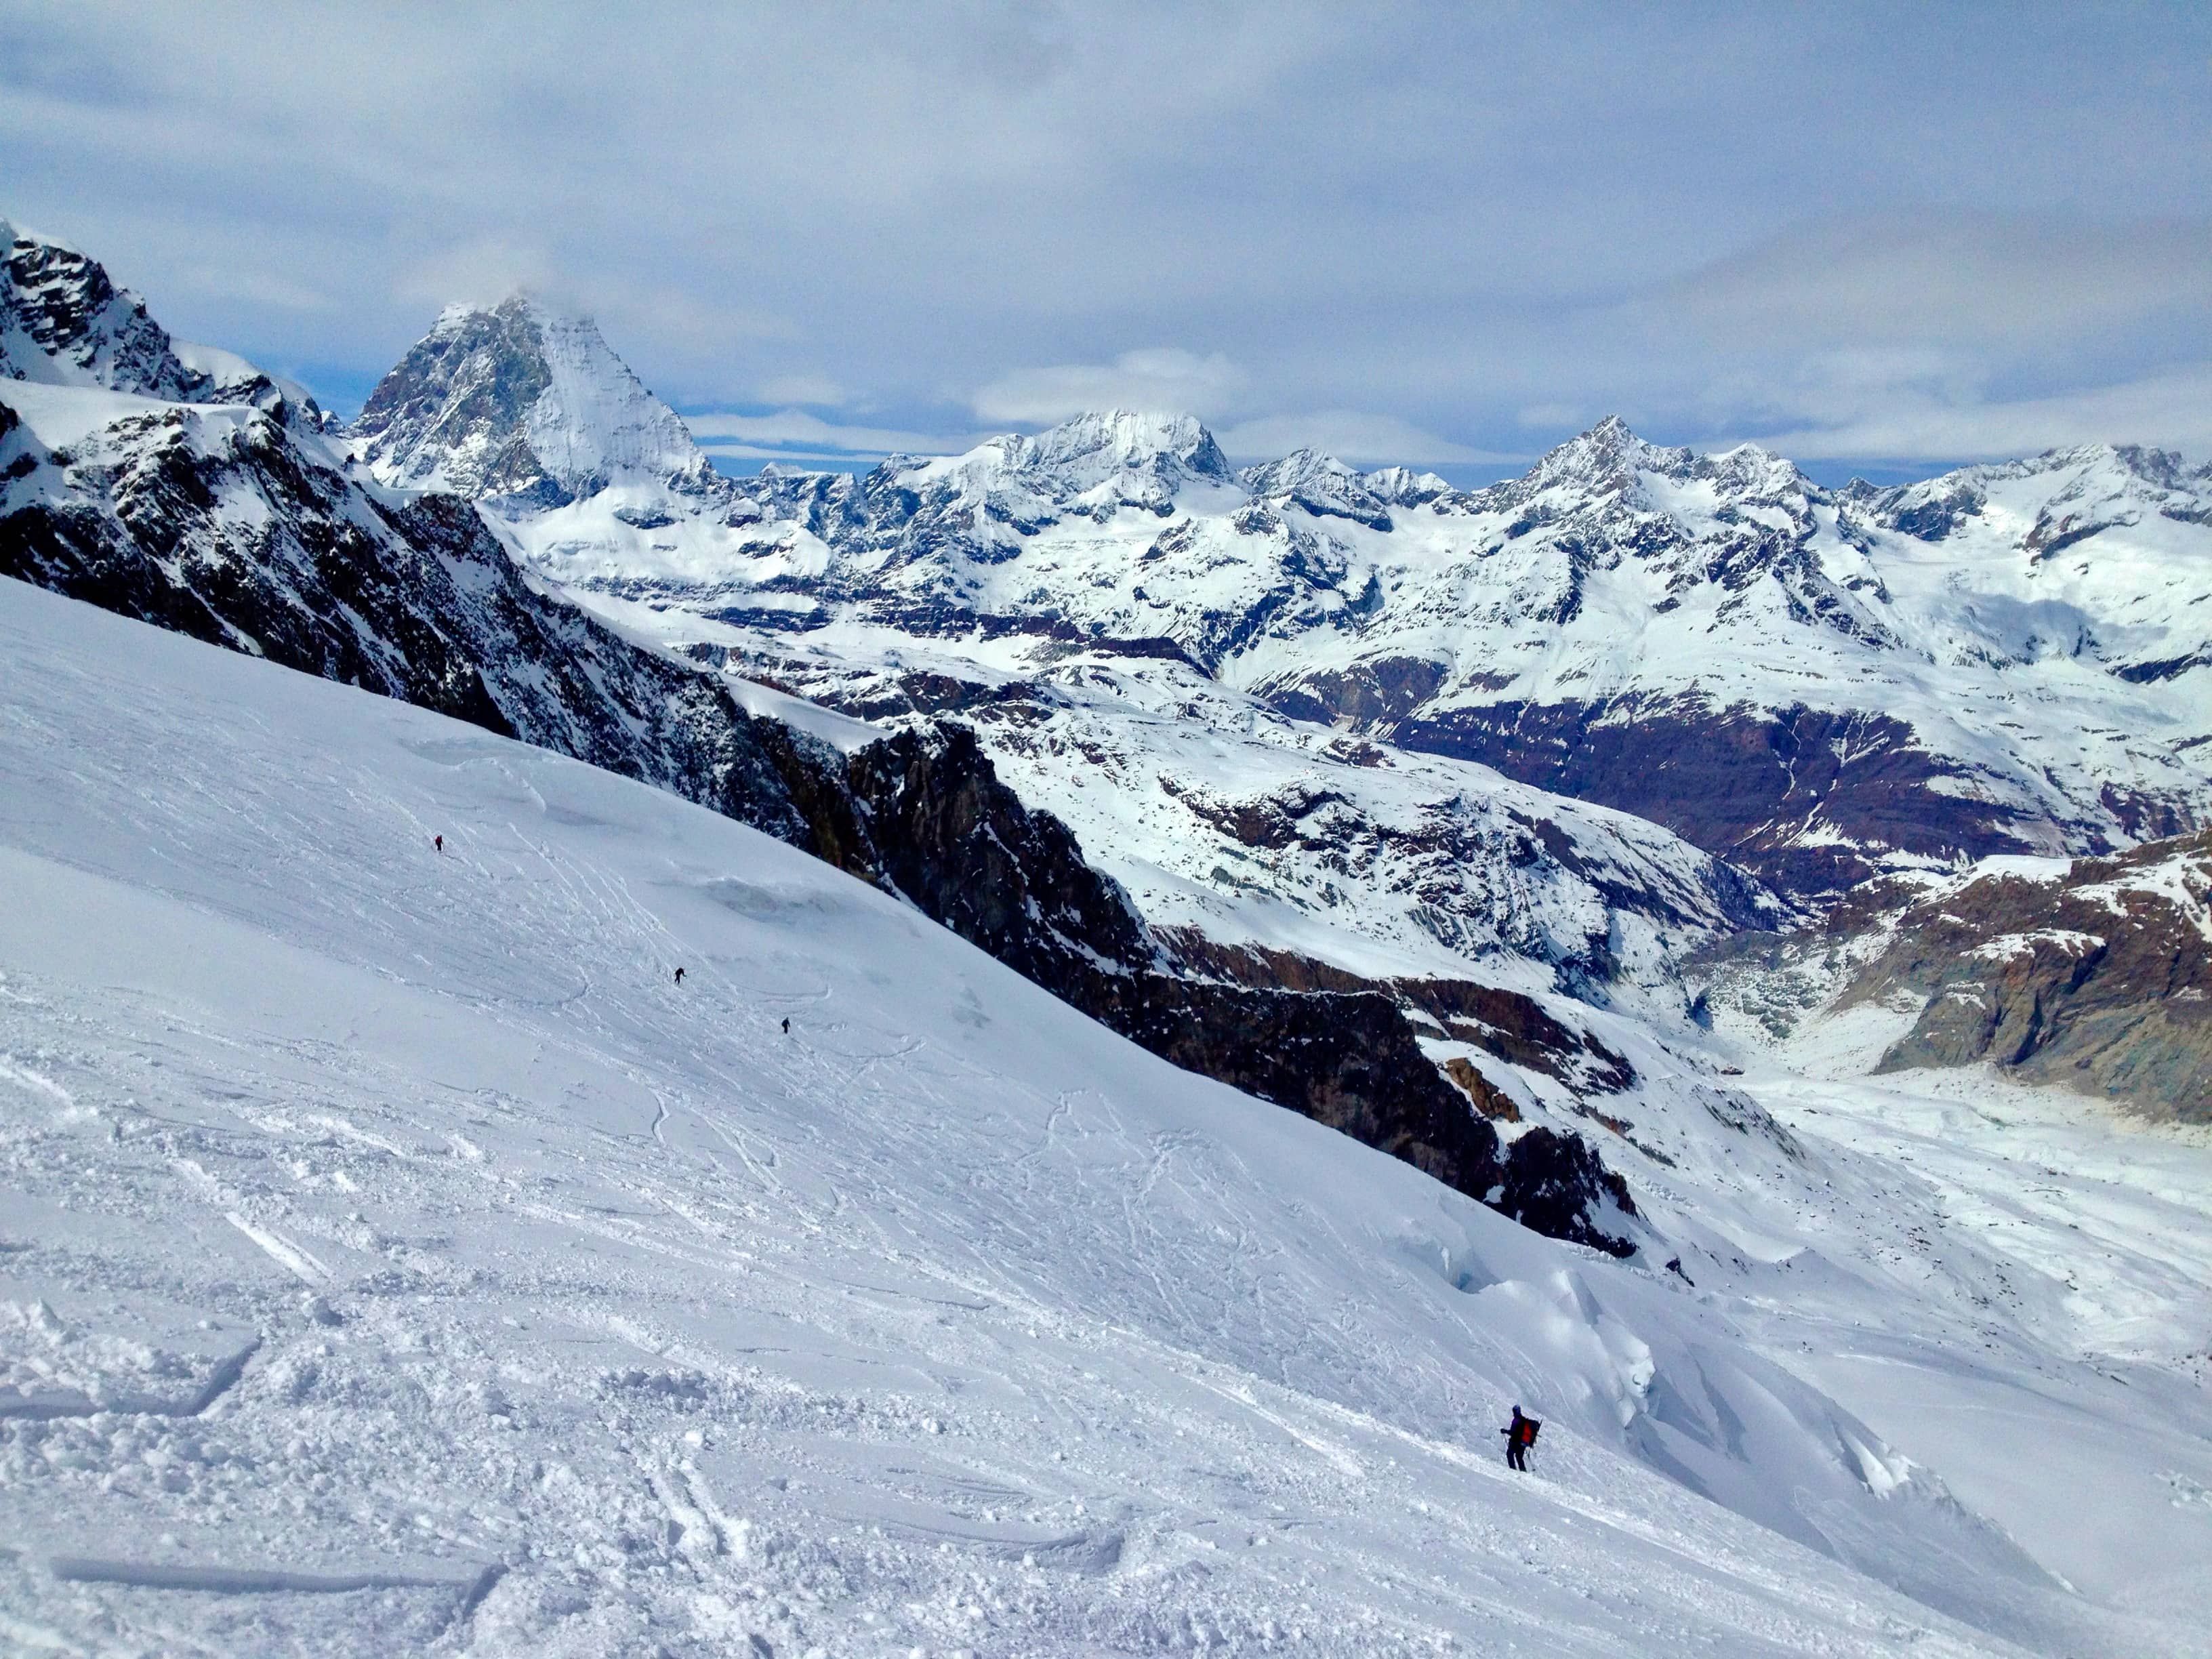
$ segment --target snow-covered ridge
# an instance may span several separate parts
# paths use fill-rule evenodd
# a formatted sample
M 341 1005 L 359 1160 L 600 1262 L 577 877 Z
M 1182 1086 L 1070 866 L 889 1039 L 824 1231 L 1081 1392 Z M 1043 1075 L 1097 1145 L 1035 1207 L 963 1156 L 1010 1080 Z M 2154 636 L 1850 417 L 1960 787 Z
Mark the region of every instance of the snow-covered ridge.
M 0 379 L 107 391 L 179 403 L 214 404 L 247 404 L 270 409 L 316 429 L 325 419 L 306 389 L 264 372 L 234 353 L 174 340 L 149 314 L 144 301 L 132 290 L 115 288 L 102 265 L 71 246 L 0 221 Z
M 1826 489 L 1754 444 L 1711 455 L 1648 443 L 1613 417 L 1546 454 L 1525 477 L 1468 492 L 1401 468 L 1364 473 L 1310 451 L 1232 474 L 1205 428 L 1188 417 L 1109 410 L 942 459 L 891 458 L 865 478 L 773 472 L 695 501 L 632 485 L 549 509 L 507 508 L 518 550 L 546 574 L 587 590 L 792 635 L 853 618 L 938 640 L 976 629 L 1053 627 L 1085 637 L 1171 642 L 1203 672 L 1301 719 L 1346 724 L 1376 741 L 1485 762 L 1526 781 L 1647 816 L 1796 892 L 1829 895 L 1871 872 L 2006 853 L 2098 852 L 2197 822 L 2212 753 L 2212 472 L 2160 453 L 2102 447 L 1964 471 L 1902 490 Z M 1676 754 L 1672 768 L 1641 764 L 1653 749 Z

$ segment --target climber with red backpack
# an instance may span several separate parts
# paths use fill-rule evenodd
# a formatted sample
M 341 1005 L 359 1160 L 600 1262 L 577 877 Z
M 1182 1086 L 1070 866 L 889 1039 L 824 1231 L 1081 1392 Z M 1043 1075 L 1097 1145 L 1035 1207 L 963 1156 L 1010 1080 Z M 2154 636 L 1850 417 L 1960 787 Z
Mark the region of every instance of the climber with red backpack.
M 1517 1404 L 1513 1408 L 1512 1420 L 1505 1429 L 1500 1431 L 1508 1439 L 1506 1455 L 1510 1468 L 1525 1472 L 1527 1468 L 1526 1458 L 1528 1450 L 1534 1444 L 1541 1425 L 1539 1420 L 1524 1416 Z

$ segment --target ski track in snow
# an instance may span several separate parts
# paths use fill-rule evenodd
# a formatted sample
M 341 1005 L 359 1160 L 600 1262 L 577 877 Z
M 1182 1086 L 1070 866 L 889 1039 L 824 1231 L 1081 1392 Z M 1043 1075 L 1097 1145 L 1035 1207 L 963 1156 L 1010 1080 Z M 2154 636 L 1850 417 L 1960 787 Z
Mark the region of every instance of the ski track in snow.
M 1875 1368 L 1936 1375 L 1964 1328 L 1890 1318 L 1871 1357 L 1834 1342 L 1838 1302 L 1689 1287 L 1538 1238 L 1345 1139 L 1151 1060 L 886 897 L 704 811 L 545 754 L 0 583 L 0 1398 L 72 1407 L 0 1414 L 0 1645 L 58 1653 L 975 1655 L 1164 1651 L 1707 1655 L 2212 1652 L 2195 1568 L 2212 1535 L 2212 1437 L 2203 1389 L 2140 1328 L 2203 1285 L 2206 1150 L 2069 1121 L 2046 1132 L 2093 1175 L 2154 1144 L 2159 1173 L 2069 1189 L 2098 1206 L 2094 1249 L 2136 1252 L 2079 1310 L 2080 1352 L 2059 1354 L 2041 1327 L 1917 1395 Z M 2126 1389 L 2142 1407 L 2108 1443 L 2157 1502 L 2144 1572 L 2069 1595 L 1937 1496 L 1804 1486 L 1825 1553 L 1761 1526 L 1760 1485 L 1802 1485 L 1877 1454 L 1822 1443 L 1790 1401 L 1723 1363 L 1745 1342 L 1771 1354 L 1992 1513 L 2004 1453 L 2031 1498 L 2096 1521 L 2102 1500 L 2046 1480 L 2002 1425 L 1915 1448 L 1920 1419 L 2008 1389 L 2090 1438 L 2087 1404 Z M 1939 1097 L 1773 1073 L 1748 1080 L 1802 1133 L 1915 1160 L 1899 1190 L 1986 1208 L 2025 1271 L 2081 1274 L 2093 1261 L 2005 1156 L 1980 1155 Z M 1627 1420 L 1582 1381 L 1591 1347 L 1661 1355 Z M 1548 1420 L 1530 1477 L 1505 1470 L 1494 1431 L 1516 1399 Z M 1713 1410 L 1736 1424 L 1741 1455 L 1684 1436 Z M 1842 1563 L 1936 1593 L 1948 1614 Z

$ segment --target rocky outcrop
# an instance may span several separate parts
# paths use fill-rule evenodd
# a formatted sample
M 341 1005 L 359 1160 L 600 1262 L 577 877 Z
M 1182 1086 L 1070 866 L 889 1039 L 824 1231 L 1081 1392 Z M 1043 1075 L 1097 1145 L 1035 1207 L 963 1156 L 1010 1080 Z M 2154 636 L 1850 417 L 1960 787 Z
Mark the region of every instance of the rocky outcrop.
M 622 640 L 576 610 L 534 589 L 467 502 L 436 495 L 386 507 L 305 451 L 276 417 L 161 408 L 114 424 L 62 453 L 46 453 L 25 433 L 9 441 L 33 471 L 0 500 L 0 572 L 211 642 L 423 707 L 656 784 L 813 850 L 836 849 L 839 828 L 819 804 L 810 812 L 793 790 L 819 795 L 812 775 L 837 769 L 834 756 L 741 710 L 715 681 Z
M 140 295 L 114 285 L 103 265 L 73 247 L 19 230 L 0 219 L 0 378 L 98 388 L 177 402 L 249 404 L 319 428 L 325 418 L 302 389 L 280 381 L 230 354 L 174 340 L 151 315 Z
M 2060 1083 L 2152 1115 L 2212 1122 L 2212 833 L 2200 833 L 2103 860 L 2076 860 L 2062 871 L 1995 872 L 1946 886 L 1907 905 L 1894 919 L 1887 946 L 1854 976 L 1839 1006 L 1911 994 L 1927 1000 L 1912 1029 L 1883 1056 L 1881 1070 L 1988 1062 L 2029 1079 Z
M 1073 836 L 1049 815 L 1031 811 L 999 781 L 971 732 L 951 726 L 906 732 L 857 751 L 849 761 L 854 792 L 882 849 L 884 874 L 921 908 L 1092 1017 L 1174 1063 L 1294 1110 L 1393 1155 L 1547 1233 L 1623 1255 L 1636 1248 L 1623 1223 L 1638 1213 L 1624 1183 L 1578 1139 L 1534 1130 L 1507 1146 L 1427 1058 L 1391 990 L 1343 980 L 1298 988 L 1208 976 L 1220 961 L 1184 962 L 1153 937 L 1114 883 L 1087 865 Z M 1563 1053 L 1576 1045 L 1559 1029 Z
M 1840 714 L 1798 705 L 1778 708 L 1630 699 L 1614 702 L 1497 703 L 1397 720 L 1384 729 L 1403 746 L 1477 761 L 1534 787 L 1618 808 L 1652 820 L 1789 895 L 1832 896 L 1877 873 L 1887 854 L 1972 858 L 2039 850 L 2020 807 L 1972 789 L 1966 769 L 1929 749 L 1911 726 L 1882 713 Z

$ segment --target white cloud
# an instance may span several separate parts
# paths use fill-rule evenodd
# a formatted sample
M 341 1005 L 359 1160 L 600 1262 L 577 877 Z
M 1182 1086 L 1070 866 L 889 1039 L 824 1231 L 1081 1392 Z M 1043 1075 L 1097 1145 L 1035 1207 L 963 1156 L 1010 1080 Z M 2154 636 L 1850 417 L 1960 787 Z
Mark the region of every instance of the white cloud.
M 1267 416 L 1241 422 L 1218 434 L 1218 440 L 1226 453 L 1241 459 L 1273 459 L 1303 447 L 1330 454 L 1346 462 L 1373 465 L 1501 464 L 1527 459 L 1490 453 L 1448 441 L 1395 416 L 1340 410 L 1299 415 Z
M 1245 374 L 1223 354 L 1202 356 L 1178 348 L 1133 349 L 1106 365 L 1066 364 L 1015 371 L 978 390 L 969 400 L 978 417 L 987 422 L 1025 426 L 1048 425 L 1081 413 L 1119 408 L 1194 414 L 1204 419 L 1232 411 L 1247 386 Z
M 839 407 L 850 400 L 847 392 L 838 382 L 824 374 L 802 373 L 781 375 L 763 382 L 757 390 L 759 402 L 785 405 L 807 405 L 817 407 Z
M 1644 307 L 1659 325 L 1682 325 L 1724 349 L 1778 343 L 1790 348 L 2007 348 L 2038 350 L 2096 331 L 2130 328 L 2180 312 L 2203 318 L 2212 304 L 2204 274 L 2212 263 L 2212 220 L 2104 222 L 2080 214 L 1908 213 L 1806 222 L 1660 289 Z
M 544 294 L 564 304 L 570 303 L 559 280 L 557 265 L 543 246 L 487 235 L 453 245 L 419 260 L 398 273 L 393 284 L 397 295 L 436 309 L 453 302 L 489 308 L 520 289 Z
M 931 434 L 915 431 L 833 423 L 804 410 L 789 408 L 759 416 L 714 412 L 685 415 L 685 422 L 702 447 L 746 455 L 778 453 L 780 449 L 805 450 L 817 459 L 830 456 L 878 456 L 889 453 L 941 454 L 961 453 L 980 441 L 976 436 Z
M 1403 5 L 1376 14 L 1277 3 L 787 8 L 673 8 L 660 28 L 624 27 L 604 9 L 544 0 L 522 30 L 496 8 L 318 8 L 247 0 L 224 8 L 0 7 L 0 205 L 106 259 L 180 334 L 366 386 L 454 299 L 494 300 L 520 283 L 588 313 L 649 386 L 690 404 L 842 412 L 894 428 L 939 424 L 950 397 L 994 426 L 1037 427 L 1095 404 L 1165 404 L 1230 427 L 1274 416 L 1278 435 L 1332 439 L 1313 411 L 1383 411 L 1404 429 L 1361 426 L 1330 447 L 1405 457 L 1516 448 L 1619 409 L 1660 438 L 1795 430 L 1912 448 L 1972 427 L 2059 442 L 2083 411 L 2155 415 L 2142 400 L 2085 404 L 2067 387 L 2137 386 L 2212 356 L 2212 147 L 2206 146 L 2201 23 L 2184 9 L 2049 8 L 2035 27 L 1995 30 L 1971 7 L 1916 13 L 1909 53 L 1845 9 L 1803 9 L 1780 29 L 1753 10 Z M 1100 342 L 1201 344 L 1115 355 Z M 1910 372 L 1887 353 L 1940 357 Z
M 2212 454 L 2212 364 L 2195 364 L 2170 374 L 2094 388 L 2011 400 L 1948 402 L 1922 394 L 1895 393 L 1873 400 L 1856 416 L 1831 424 L 1802 426 L 1760 436 L 1761 444 L 1796 459 L 1910 462 L 1957 462 L 2014 458 L 2047 449 L 2098 442 L 2133 443 L 2177 449 L 2199 461 Z

